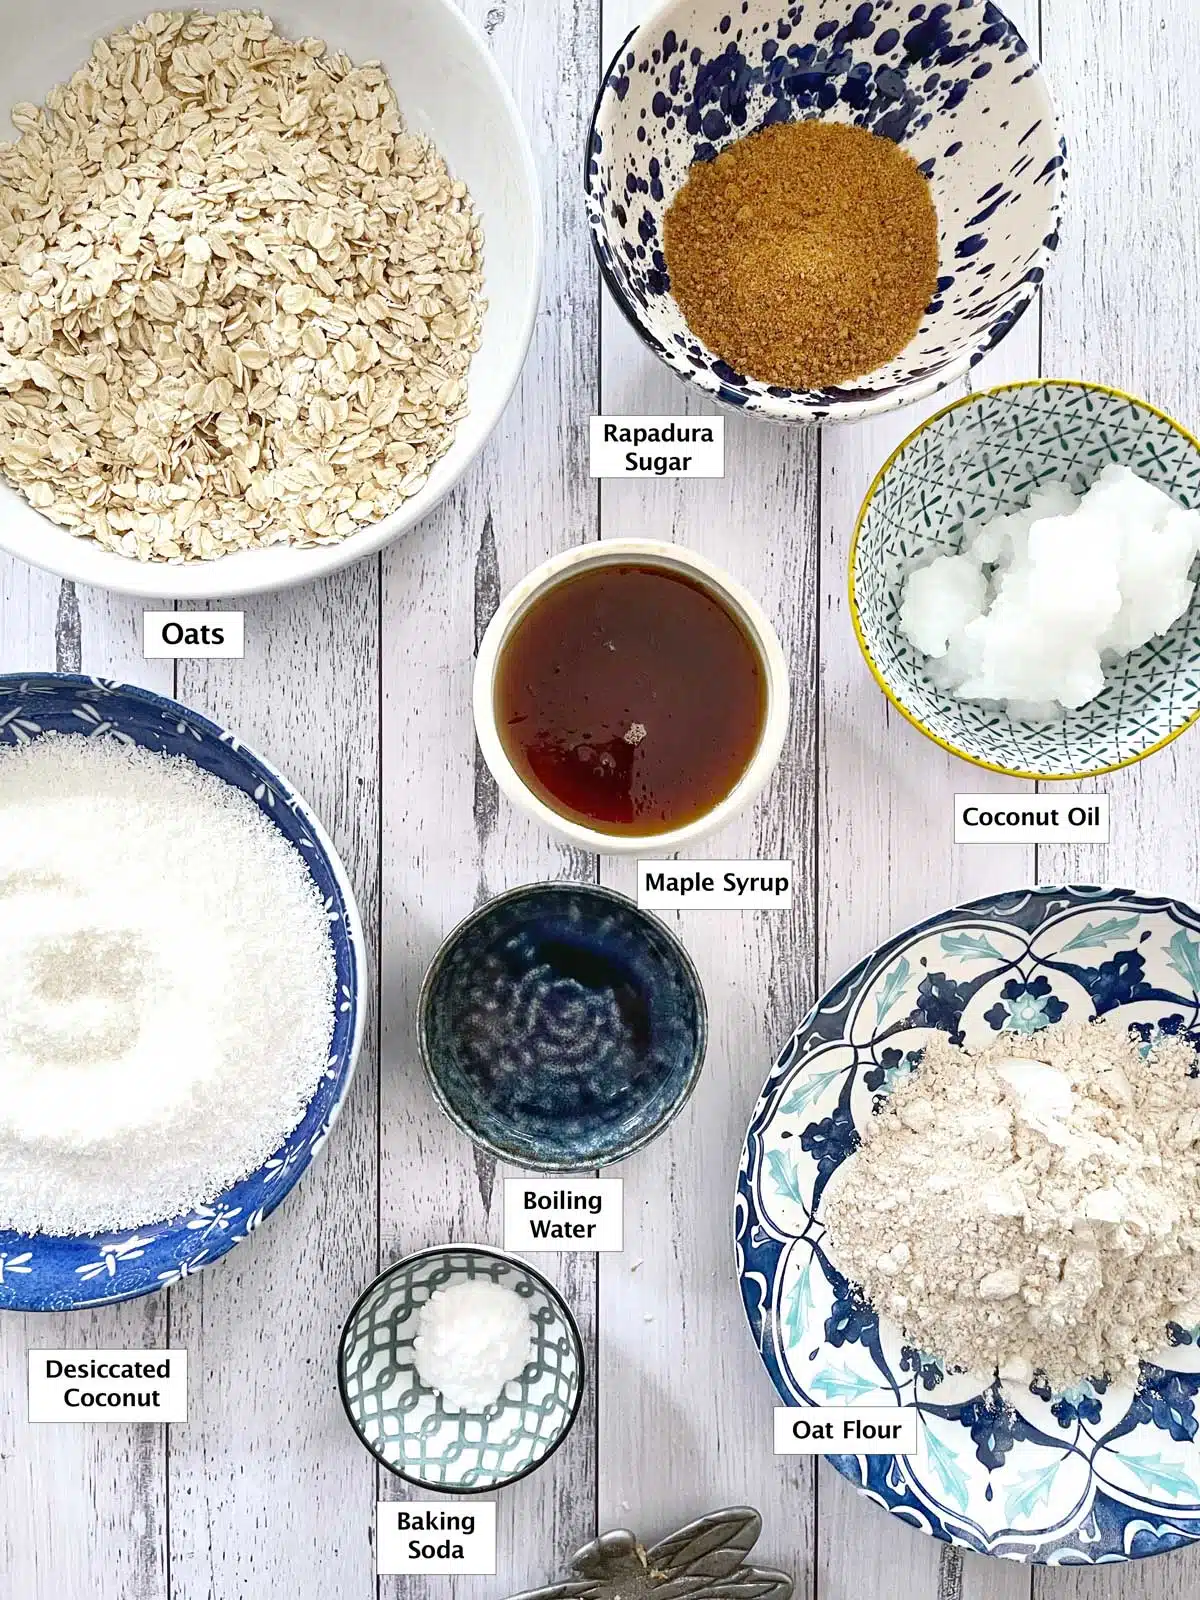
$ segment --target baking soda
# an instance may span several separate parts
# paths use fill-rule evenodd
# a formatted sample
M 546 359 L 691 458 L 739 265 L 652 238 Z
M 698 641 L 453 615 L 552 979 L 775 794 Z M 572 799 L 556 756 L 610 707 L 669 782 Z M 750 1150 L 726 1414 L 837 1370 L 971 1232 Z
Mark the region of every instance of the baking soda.
M 489 1280 L 471 1279 L 438 1288 L 421 1308 L 414 1343 L 416 1369 L 423 1383 L 441 1395 L 445 1410 L 480 1412 L 499 1399 L 507 1382 L 519 1376 L 533 1357 L 533 1327 L 527 1304 L 513 1290 Z

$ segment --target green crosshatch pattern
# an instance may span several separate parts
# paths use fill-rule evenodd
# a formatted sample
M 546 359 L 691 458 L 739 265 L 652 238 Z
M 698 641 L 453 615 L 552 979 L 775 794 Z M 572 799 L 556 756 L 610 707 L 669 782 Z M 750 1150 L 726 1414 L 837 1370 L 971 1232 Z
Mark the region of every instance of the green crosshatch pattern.
M 518 1262 L 464 1248 L 449 1248 L 415 1257 L 375 1285 L 358 1310 L 342 1341 L 343 1391 L 350 1418 L 378 1458 L 408 1478 L 436 1488 L 481 1490 L 497 1487 L 540 1462 L 561 1439 L 573 1420 L 582 1384 L 582 1356 L 575 1327 L 543 1284 Z M 422 1384 L 412 1361 L 419 1310 L 436 1290 L 451 1283 L 482 1277 L 516 1292 L 526 1301 L 534 1329 L 534 1356 L 519 1378 L 509 1381 L 500 1398 L 482 1413 L 447 1411 L 439 1394 Z
M 929 735 L 971 761 L 1022 775 L 1057 778 L 1094 774 L 1138 759 L 1179 732 L 1200 712 L 1200 596 L 1170 632 L 1106 671 L 1106 687 L 1093 703 L 1045 725 L 1014 720 L 999 706 L 954 700 L 930 682 L 920 656 L 898 630 L 905 577 L 913 568 L 961 549 L 969 524 L 1026 508 L 1036 487 L 1057 479 L 1081 493 L 1109 463 L 1125 464 L 1190 508 L 1200 509 L 1200 446 L 1176 424 L 1147 405 L 1115 392 L 1078 384 L 1040 383 L 981 393 L 941 414 L 901 447 L 876 484 L 862 518 L 852 559 L 852 595 L 863 646 L 874 671 L 901 709 Z

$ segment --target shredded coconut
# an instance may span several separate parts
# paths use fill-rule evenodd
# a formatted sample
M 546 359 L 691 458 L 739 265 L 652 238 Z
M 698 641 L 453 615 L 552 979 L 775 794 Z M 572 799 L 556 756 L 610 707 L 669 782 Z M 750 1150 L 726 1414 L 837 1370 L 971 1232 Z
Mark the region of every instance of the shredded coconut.
M 953 1368 L 1025 1382 L 1039 1372 L 1057 1389 L 1091 1378 L 1130 1379 L 1140 1361 L 1166 1346 L 1168 1324 L 1200 1325 L 1200 1087 L 1194 1050 L 1185 1040 L 1158 1036 L 1148 1048 L 1113 1021 L 1053 1026 L 1033 1036 L 1007 1032 L 978 1054 L 957 1047 L 940 1034 L 926 1047 L 918 1071 L 901 1083 L 864 1132 L 863 1145 L 834 1172 L 823 1198 L 830 1259 L 881 1314 L 899 1322 L 914 1345 Z
M 33 1233 L 83 1234 L 142 1225 L 203 1205 L 262 1164 L 298 1123 L 329 1059 L 335 966 L 323 902 L 300 855 L 246 794 L 182 758 L 162 756 L 109 738 L 50 735 L 0 751 L 0 1227 Z
M 414 1344 L 416 1369 L 423 1383 L 441 1394 L 445 1410 L 481 1412 L 499 1398 L 507 1382 L 519 1376 L 533 1357 L 533 1327 L 527 1305 L 513 1290 L 489 1280 L 473 1279 L 438 1288 L 420 1310 Z

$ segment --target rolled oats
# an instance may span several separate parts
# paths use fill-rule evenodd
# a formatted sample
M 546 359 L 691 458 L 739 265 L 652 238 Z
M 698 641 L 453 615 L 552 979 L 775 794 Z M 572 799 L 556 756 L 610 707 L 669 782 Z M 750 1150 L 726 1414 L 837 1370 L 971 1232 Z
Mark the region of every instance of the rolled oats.
M 386 516 L 420 490 L 467 410 L 467 370 L 481 335 L 481 228 L 467 193 L 428 140 L 405 130 L 387 75 L 377 63 L 357 67 L 316 39 L 288 41 L 258 12 L 157 13 L 95 45 L 90 60 L 40 106 L 18 105 L 10 114 L 19 139 L 0 145 L 0 472 L 51 520 L 120 554 L 148 561 L 205 560 L 251 546 L 331 544 Z

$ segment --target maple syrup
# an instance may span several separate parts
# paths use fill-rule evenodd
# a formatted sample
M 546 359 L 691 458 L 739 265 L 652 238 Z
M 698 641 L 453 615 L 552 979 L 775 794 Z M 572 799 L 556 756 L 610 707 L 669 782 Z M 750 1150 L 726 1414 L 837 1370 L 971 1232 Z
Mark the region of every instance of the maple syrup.
M 499 654 L 493 697 L 497 726 L 508 760 L 532 792 L 560 815 L 601 832 L 654 836 L 688 825 L 710 812 L 728 796 L 750 765 L 763 731 L 767 710 L 766 669 L 750 634 L 728 606 L 701 584 L 662 565 L 613 562 L 565 578 L 535 599 L 513 628 Z

